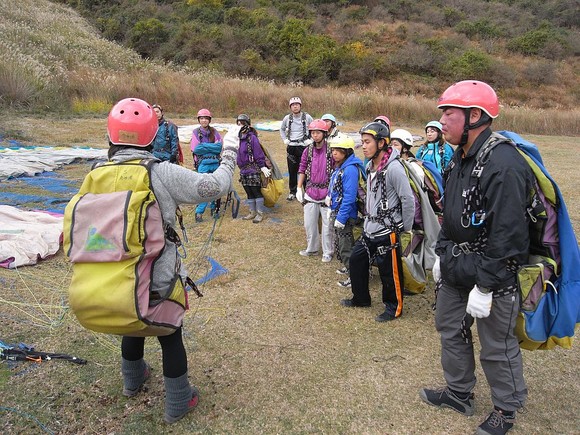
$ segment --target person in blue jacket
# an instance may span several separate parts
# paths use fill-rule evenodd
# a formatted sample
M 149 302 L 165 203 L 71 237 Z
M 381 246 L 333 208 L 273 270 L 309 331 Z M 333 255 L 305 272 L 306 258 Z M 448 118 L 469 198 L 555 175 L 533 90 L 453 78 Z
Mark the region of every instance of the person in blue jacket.
M 345 134 L 339 133 L 329 141 L 329 143 L 335 163 L 335 169 L 331 176 L 329 188 L 329 196 L 327 200 L 329 202 L 331 223 L 335 232 L 335 251 L 338 259 L 343 265 L 336 273 L 346 275 L 346 279 L 337 283 L 343 287 L 350 287 L 349 262 L 354 241 L 353 229 L 357 222 L 358 217 L 357 204 L 357 197 L 359 185 L 359 177 L 365 174 L 362 162 L 354 153 L 355 143 L 353 138 Z
M 157 117 L 159 127 L 153 143 L 153 155 L 161 161 L 169 161 L 172 163 L 178 163 L 179 151 L 179 142 L 177 128 L 174 123 L 164 118 L 163 108 L 159 104 L 154 104 L 152 107 Z
M 426 124 L 425 129 L 427 140 L 419 149 L 416 154 L 416 159 L 433 162 L 442 175 L 445 168 L 447 167 L 453 156 L 454 150 L 445 140 L 443 136 L 441 123 L 437 121 L 431 121 Z
M 193 154 L 194 168 L 198 173 L 212 173 L 220 166 L 220 154 L 222 150 L 222 139 L 219 133 L 215 128 L 210 126 L 212 115 L 208 109 L 203 108 L 199 110 L 197 116 L 200 127 L 193 130 L 191 142 L 191 149 Z M 201 203 L 196 207 L 195 222 L 203 222 L 203 214 L 209 203 L 205 203 Z M 211 201 L 210 207 L 212 216 L 216 206 L 215 201 Z

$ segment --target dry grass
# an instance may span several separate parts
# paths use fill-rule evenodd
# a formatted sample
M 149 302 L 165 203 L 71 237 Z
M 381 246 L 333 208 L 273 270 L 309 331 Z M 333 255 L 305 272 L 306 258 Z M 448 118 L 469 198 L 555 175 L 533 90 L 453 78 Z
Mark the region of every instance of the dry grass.
M 200 387 L 202 396 L 196 412 L 170 428 L 162 424 L 163 392 L 160 350 L 155 339 L 148 339 L 146 358 L 154 367 L 148 390 L 130 401 L 121 395 L 119 338 L 92 333 L 80 327 L 71 313 L 61 311 L 71 270 L 61 254 L 34 266 L 14 271 L 0 270 L 4 288 L 2 297 L 9 300 L 1 309 L 0 341 L 34 344 L 38 350 L 64 352 L 90 360 L 86 367 L 58 361 L 40 364 L 22 363 L 13 368 L 0 364 L 1 428 L 5 434 L 39 432 L 39 423 L 53 433 L 379 433 L 435 433 L 460 434 L 473 431 L 492 406 L 484 374 L 478 369 L 476 416 L 469 418 L 423 405 L 418 396 L 419 387 L 443 383 L 439 359 L 439 341 L 430 307 L 433 300 L 432 288 L 421 295 L 406 298 L 403 317 L 386 325 L 373 321 L 381 309 L 378 279 L 372 279 L 372 308 L 348 310 L 338 304 L 350 292 L 337 286 L 336 263 L 322 264 L 319 257 L 302 258 L 297 253 L 305 244 L 301 205 L 281 200 L 260 225 L 225 216 L 217 228 L 211 248 L 207 253 L 230 271 L 201 287 L 205 297 L 194 300 L 185 320 L 185 341 L 188 354 L 190 380 Z M 525 374 L 530 393 L 526 414 L 521 415 L 514 433 L 578 433 L 580 383 L 577 370 L 580 353 L 578 346 L 570 350 L 559 349 L 549 352 L 524 352 Z M 104 119 L 43 120 L 28 118 L 3 120 L 35 143 L 104 146 Z M 540 146 L 548 166 L 564 192 L 576 230 L 580 231 L 580 180 L 575 164 L 576 138 L 531 136 Z M 201 276 L 206 273 L 206 264 L 199 265 L 199 251 L 208 237 L 212 223 L 193 224 L 193 206 L 183 208 L 189 236 L 187 264 Z M 261 133 L 261 138 L 284 169 L 284 150 L 277 133 Z M 79 180 L 86 167 L 70 166 L 65 176 Z M 355 131 L 361 123 L 348 123 L 342 130 Z M 178 125 L 193 123 L 193 119 L 175 119 Z M 421 124 L 407 126 L 415 133 L 421 133 Z M 188 165 L 192 157 L 185 152 Z

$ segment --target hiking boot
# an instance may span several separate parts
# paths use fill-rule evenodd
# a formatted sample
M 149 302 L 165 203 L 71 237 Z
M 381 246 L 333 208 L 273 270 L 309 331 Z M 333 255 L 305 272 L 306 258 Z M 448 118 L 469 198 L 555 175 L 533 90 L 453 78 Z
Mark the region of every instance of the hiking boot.
M 337 284 L 342 287 L 345 288 L 350 288 L 351 286 L 351 280 L 349 276 L 348 278 L 342 281 L 338 281 Z
M 304 257 L 310 256 L 314 256 L 318 254 L 318 251 L 313 251 L 313 252 L 305 250 L 302 250 L 298 253 L 302 256 L 306 256 Z
M 351 308 L 356 307 L 369 307 L 371 306 L 371 302 L 365 303 L 360 303 L 353 300 L 355 299 L 344 299 L 340 302 L 343 307 L 347 307 Z
M 250 211 L 249 214 L 243 217 L 242 216 L 242 220 L 253 220 L 256 216 L 256 212 L 254 211 Z
M 395 316 L 386 311 L 376 317 L 375 320 L 378 322 L 385 322 L 393 320 L 396 318 Z
M 332 255 L 328 255 L 324 254 L 326 255 L 322 255 L 322 259 L 320 260 L 324 263 L 327 263 L 332 261 Z
M 296 198 L 295 194 L 290 193 L 287 197 L 286 200 L 288 201 L 292 201 Z
M 348 276 L 349 272 L 349 269 L 345 266 L 341 268 L 336 270 L 337 275 L 338 274 L 343 274 L 341 275 L 347 274 Z
M 130 389 L 126 387 L 124 387 L 122 393 L 125 397 L 129 398 L 133 397 L 143 390 L 145 382 L 150 378 L 151 374 L 151 368 L 149 364 L 145 363 L 145 366 L 143 374 L 144 378 L 143 382 L 136 388 L 134 389 Z
M 255 217 L 253 218 L 252 222 L 254 223 L 258 223 L 262 222 L 263 218 L 263 214 L 261 213 L 257 213 Z
M 444 408 L 450 408 L 466 416 L 472 416 L 474 413 L 474 396 L 471 392 L 466 399 L 461 399 L 447 387 L 443 387 L 435 390 L 429 389 L 420 389 L 420 396 L 423 401 L 431 405 Z
M 164 415 L 164 421 L 169 424 L 175 423 L 183 418 L 188 413 L 195 409 L 198 404 L 199 398 L 199 390 L 195 387 L 191 387 L 191 398 L 188 403 L 187 408 L 185 411 L 178 415 L 171 415 L 166 411 Z
M 488 416 L 484 422 L 477 428 L 476 435 L 504 435 L 512 428 L 515 422 L 515 411 L 509 412 L 495 408 Z
M 202 222 L 203 222 L 202 214 L 198 213 L 196 213 L 195 216 L 195 222 L 199 223 Z

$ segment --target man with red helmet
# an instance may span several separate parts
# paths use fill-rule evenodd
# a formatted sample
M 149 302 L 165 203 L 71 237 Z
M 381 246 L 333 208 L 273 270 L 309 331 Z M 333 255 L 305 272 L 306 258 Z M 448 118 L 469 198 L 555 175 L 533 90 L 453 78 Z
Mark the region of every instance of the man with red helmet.
M 176 206 L 183 203 L 192 204 L 216 199 L 230 192 L 239 144 L 239 127 L 234 127 L 226 134 L 219 167 L 211 174 L 201 174 L 166 161 L 152 164 L 150 171 L 150 184 L 162 214 L 164 228 L 173 228 L 176 223 Z M 145 101 L 135 98 L 128 98 L 117 102 L 108 116 L 109 160 L 118 163 L 153 159 L 153 144 L 158 128 L 158 120 L 153 108 Z M 158 337 L 162 351 L 163 378 L 165 387 L 165 411 L 164 420 L 168 423 L 175 423 L 196 407 L 198 402 L 198 390 L 190 386 L 188 378 L 187 357 L 182 338 L 182 327 L 169 335 Z M 121 344 L 121 370 L 124 382 L 123 395 L 130 397 L 136 396 L 150 376 L 150 366 L 143 360 L 145 337 L 123 336 Z M 163 252 L 153 265 L 150 292 L 159 295 L 162 300 L 175 288 L 175 284 L 185 272 L 182 268 L 181 259 L 174 239 L 166 238 Z M 113 177 L 110 184 L 115 185 Z M 160 304 L 175 302 L 167 301 Z
M 288 202 L 294 200 L 296 196 L 298 173 L 298 169 L 302 155 L 307 146 L 313 143 L 309 136 L 308 127 L 313 120 L 311 116 L 302 110 L 302 100 L 298 97 L 292 97 L 289 101 L 290 113 L 285 116 L 280 127 L 280 134 L 283 141 L 287 148 L 287 162 L 289 177 L 289 194 L 287 198 Z
M 298 171 L 296 199 L 304 205 L 304 224 L 307 241 L 307 248 L 298 252 L 303 256 L 317 255 L 322 240 L 322 262 L 330 262 L 334 251 L 333 230 L 330 226 L 329 210 L 325 202 L 328 191 L 330 177 L 334 168 L 334 160 L 326 139 L 328 135 L 328 125 L 324 120 L 316 119 L 309 124 L 308 128 L 312 142 L 302 154 Z M 319 215 L 322 221 L 321 236 L 318 227 Z
M 490 129 L 492 121 L 499 113 L 499 100 L 494 90 L 487 83 L 466 79 L 451 86 L 439 97 L 438 106 L 442 111 L 440 122 L 447 141 L 458 146 L 446 172 L 445 199 L 442 225 L 436 248 L 438 257 L 432 273 L 437 282 L 436 312 L 435 325 L 441 337 L 441 362 L 447 386 L 439 389 L 421 389 L 420 394 L 421 399 L 434 406 L 450 408 L 466 416 L 474 415 L 475 361 L 471 330 L 475 317 L 481 346 L 480 362 L 490 387 L 494 409 L 477 429 L 477 434 L 504 434 L 514 425 L 516 411 L 524 406 L 527 396 L 527 388 L 524 380 L 522 358 L 518 341 L 513 331 L 520 305 L 516 279 L 516 270 L 527 262 L 529 241 L 527 214 L 528 196 L 533 184 L 533 175 L 530 168 L 514 147 Z M 498 139 L 500 143 L 487 155 L 488 145 Z M 485 157 L 485 172 L 480 165 Z

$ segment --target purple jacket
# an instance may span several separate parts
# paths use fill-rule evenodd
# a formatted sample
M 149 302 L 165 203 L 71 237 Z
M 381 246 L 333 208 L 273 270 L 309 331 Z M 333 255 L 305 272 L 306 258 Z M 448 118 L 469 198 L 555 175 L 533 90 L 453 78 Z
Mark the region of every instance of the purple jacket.
M 206 129 L 199 127 L 193 130 L 191 142 L 190 143 L 192 152 L 195 151 L 196 146 L 200 143 L 221 143 L 222 141 L 221 136 L 217 130 L 210 126 Z M 210 129 L 214 131 L 215 140 L 210 140 Z
M 305 188 L 305 193 L 314 200 L 319 201 L 324 200 L 327 195 L 330 177 L 330 174 L 327 169 L 328 168 L 327 155 L 327 145 L 325 141 L 323 146 L 318 150 L 315 145 L 311 145 L 304 150 L 299 167 L 298 173 L 306 174 L 309 150 L 312 148 L 312 159 L 309 177 L 307 174 L 304 186 Z M 330 158 L 330 163 L 331 173 L 334 166 L 334 162 L 331 156 Z
M 266 166 L 265 159 L 265 155 L 256 134 L 250 130 L 240 138 L 240 144 L 237 159 L 237 164 L 240 169 L 240 175 L 247 175 L 261 172 L 260 168 Z M 251 148 L 251 154 L 249 151 Z

